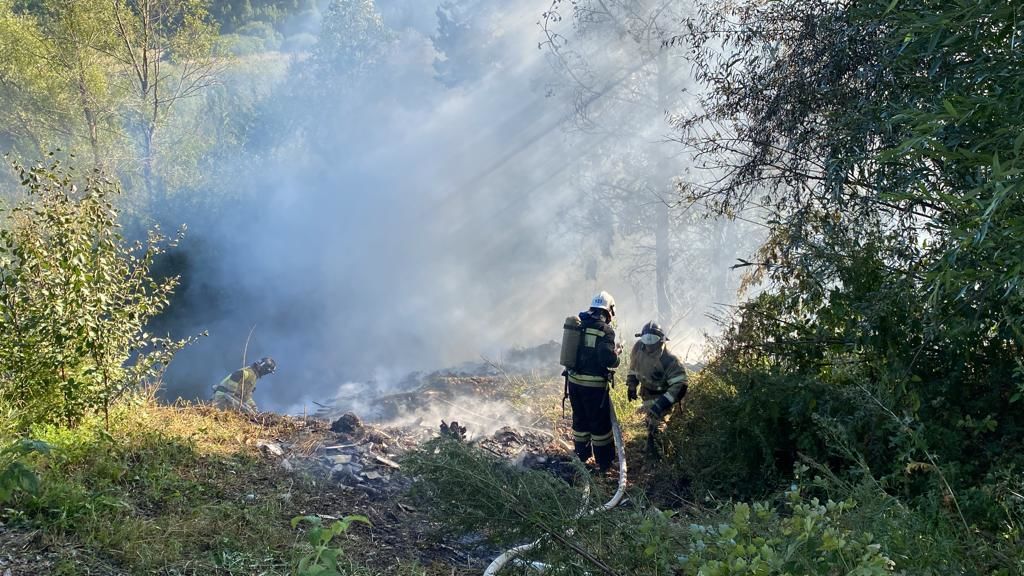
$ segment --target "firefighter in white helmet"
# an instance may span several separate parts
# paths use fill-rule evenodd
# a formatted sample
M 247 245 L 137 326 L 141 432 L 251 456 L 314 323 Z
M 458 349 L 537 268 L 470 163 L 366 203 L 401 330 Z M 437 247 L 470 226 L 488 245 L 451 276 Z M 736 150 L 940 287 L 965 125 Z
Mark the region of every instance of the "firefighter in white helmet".
M 589 309 L 579 314 L 582 332 L 578 348 L 575 366 L 567 372 L 567 391 L 572 409 L 572 423 L 575 453 L 584 463 L 593 455 L 596 465 L 602 473 L 611 467 L 614 456 L 614 448 L 611 420 L 611 401 L 609 395 L 609 387 L 614 377 L 614 369 L 618 367 L 620 347 L 616 343 L 614 330 L 612 324 L 615 314 L 615 301 L 609 293 L 603 291 L 592 298 Z
M 640 333 L 636 334 L 639 339 L 633 347 L 630 357 L 627 379 L 627 395 L 630 402 L 639 398 L 643 400 L 642 409 L 645 415 L 648 434 L 647 441 L 647 451 L 655 458 L 661 458 L 657 438 L 663 430 L 671 407 L 683 399 L 687 391 L 688 379 L 684 365 L 680 358 L 666 348 L 665 342 L 669 340 L 659 324 L 652 320 L 645 324 Z

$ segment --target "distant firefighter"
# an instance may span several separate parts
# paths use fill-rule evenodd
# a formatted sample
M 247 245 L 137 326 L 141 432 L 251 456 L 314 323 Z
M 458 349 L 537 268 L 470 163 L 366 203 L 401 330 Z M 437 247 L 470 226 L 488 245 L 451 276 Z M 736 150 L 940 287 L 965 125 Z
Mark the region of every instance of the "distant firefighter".
M 661 457 L 657 439 L 664 428 L 670 409 L 684 397 L 687 391 L 688 379 L 683 363 L 676 355 L 668 350 L 665 344 L 668 339 L 659 324 L 652 320 L 644 325 L 631 352 L 627 380 L 627 394 L 630 401 L 638 399 L 638 392 L 643 401 L 642 408 L 645 412 L 648 435 L 647 440 L 647 451 L 655 458 Z
M 212 400 L 213 405 L 221 409 L 253 413 L 257 412 L 258 408 L 253 398 L 257 380 L 265 375 L 272 374 L 276 369 L 276 363 L 271 357 L 265 357 L 250 365 L 239 369 L 226 377 L 219 383 L 213 387 L 214 393 Z

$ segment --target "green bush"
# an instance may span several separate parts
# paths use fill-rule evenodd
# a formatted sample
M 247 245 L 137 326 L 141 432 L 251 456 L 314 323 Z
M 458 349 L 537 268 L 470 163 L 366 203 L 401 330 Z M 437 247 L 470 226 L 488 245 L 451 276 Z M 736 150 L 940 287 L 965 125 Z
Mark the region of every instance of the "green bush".
M 871 322 L 879 323 L 866 341 L 847 325 L 851 296 L 833 293 L 828 304 L 811 317 L 790 308 L 797 296 L 782 288 L 778 294 L 763 293 L 743 305 L 718 342 L 714 358 L 691 385 L 686 418 L 675 420 L 668 434 L 684 447 L 677 470 L 693 479 L 695 487 L 719 494 L 758 498 L 785 483 L 802 457 L 822 464 L 847 480 L 877 479 L 889 494 L 926 506 L 948 506 L 965 526 L 975 525 L 985 532 L 997 532 L 1015 506 L 1011 479 L 1024 468 L 1017 446 L 1021 436 L 1020 416 L 1005 386 L 985 386 L 986 382 L 1007 382 L 1013 362 L 1007 350 L 976 346 L 968 359 L 960 343 L 947 349 L 949 356 L 923 352 L 919 303 L 905 298 L 888 297 L 875 304 Z M 868 300 L 866 292 L 856 299 Z
M 1024 438 L 1022 347 L 1024 327 L 1023 253 L 1019 248 L 1024 229 L 1024 136 L 1024 90 L 1020 70 L 1018 6 L 994 0 L 964 3 L 870 0 L 836 4 L 798 0 L 791 2 L 700 3 L 689 31 L 696 78 L 703 88 L 700 112 L 679 121 L 687 142 L 710 166 L 732 166 L 715 185 L 688 187 L 690 199 L 734 215 L 756 207 L 768 230 L 746 283 L 765 288 L 738 308 L 728 324 L 709 369 L 737 392 L 721 405 L 722 441 L 732 438 L 741 457 L 741 482 L 756 487 L 759 466 L 784 478 L 801 453 L 848 477 L 874 477 L 892 495 L 923 508 L 948 507 L 964 527 L 996 534 L 1007 517 L 1006 483 L 997 478 L 1024 470 L 1020 447 Z M 719 139 L 724 125 L 732 138 Z
M 13 163 L 22 188 L 13 206 L 0 212 L 0 363 L 0 403 L 18 410 L 20 428 L 38 421 L 73 425 L 85 415 L 106 410 L 113 400 L 148 377 L 154 376 L 184 342 L 155 337 L 143 331 L 148 320 L 165 308 L 178 278 L 155 280 L 148 274 L 154 258 L 168 242 L 157 230 L 150 231 L 147 241 L 130 243 L 121 235 L 117 209 L 112 200 L 119 187 L 96 174 L 86 177 L 80 187 L 73 182 L 72 173 L 55 162 L 29 168 Z
M 688 553 L 680 558 L 681 564 L 696 573 L 707 576 L 790 574 L 845 574 L 859 576 L 881 576 L 889 573 L 895 565 L 870 533 L 858 533 L 845 528 L 841 522 L 842 516 L 857 505 L 852 501 L 820 503 L 815 497 L 807 501 L 795 487 L 786 493 L 788 513 L 783 516 L 766 503 L 746 504 L 742 502 L 731 507 L 729 521 L 714 525 L 692 524 L 689 529 L 693 537 Z
M 20 491 L 35 495 L 39 487 L 39 479 L 36 473 L 21 460 L 30 453 L 47 453 L 50 449 L 46 443 L 29 439 L 21 439 L 0 448 L 0 504 L 6 504 L 16 492 Z
M 764 437 L 761 427 L 750 418 L 757 400 L 748 395 L 740 396 L 737 388 L 709 369 L 691 375 L 681 417 L 673 417 L 665 433 L 667 444 L 675 447 L 667 460 L 675 473 L 689 479 L 694 493 L 700 495 L 712 492 L 718 496 L 762 494 L 769 492 L 787 477 L 777 468 L 770 440 Z M 755 413 L 762 419 L 779 419 L 768 411 Z

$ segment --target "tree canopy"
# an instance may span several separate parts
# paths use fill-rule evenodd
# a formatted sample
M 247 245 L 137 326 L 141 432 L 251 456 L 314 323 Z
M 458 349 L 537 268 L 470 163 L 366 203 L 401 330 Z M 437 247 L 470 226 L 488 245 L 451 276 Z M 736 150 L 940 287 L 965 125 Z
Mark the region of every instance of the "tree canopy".
M 680 139 L 707 175 L 687 182 L 684 193 L 729 215 L 756 209 L 772 226 L 750 276 L 767 289 L 742 307 L 721 344 L 716 366 L 726 378 L 738 384 L 752 411 L 744 414 L 772 430 L 765 449 L 788 455 L 775 463 L 790 466 L 798 452 L 872 471 L 894 488 L 918 495 L 931 479 L 966 521 L 992 521 L 999 516 L 998 480 L 1024 466 L 1014 449 L 1024 437 L 1022 348 L 1024 297 L 1021 288 L 1024 199 L 1020 193 L 1024 90 L 1018 5 L 1002 2 L 862 1 L 824 3 L 790 0 L 768 3 L 705 4 L 678 41 L 692 41 L 696 78 L 703 86 L 698 113 L 677 115 Z M 922 477 L 909 470 L 931 470 Z

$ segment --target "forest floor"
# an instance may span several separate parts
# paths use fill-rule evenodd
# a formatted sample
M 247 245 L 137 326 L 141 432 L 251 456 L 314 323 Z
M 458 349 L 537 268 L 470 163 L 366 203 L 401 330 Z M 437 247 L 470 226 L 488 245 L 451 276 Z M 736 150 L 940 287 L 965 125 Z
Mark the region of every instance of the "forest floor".
M 42 479 L 39 495 L 19 497 L 0 527 L 0 576 L 39 574 L 82 575 L 161 574 L 293 574 L 298 561 L 313 554 L 306 540 L 308 524 L 291 525 L 295 517 L 317 517 L 324 525 L 349 515 L 365 515 L 370 524 L 355 523 L 330 544 L 342 550 L 348 574 L 478 575 L 499 551 L 478 536 L 449 537 L 410 491 L 414 482 L 401 469 L 402 456 L 454 424 L 445 418 L 460 418 L 468 441 L 519 466 L 544 470 L 573 483 L 578 468 L 572 465 L 569 420 L 561 413 L 562 379 L 555 377 L 527 377 L 492 371 L 484 374 L 437 373 L 421 378 L 417 388 L 377 399 L 389 419 L 370 424 L 355 416 L 326 409 L 318 416 L 246 415 L 222 412 L 203 405 L 162 406 L 151 401 L 135 407 L 114 424 L 43 435 L 53 451 L 36 462 Z M 622 418 L 631 485 L 653 503 L 665 508 L 684 508 L 691 497 L 686 486 L 675 479 L 668 468 L 645 457 L 638 416 L 629 413 Z M 507 414 L 495 414 L 494 406 L 507 407 Z M 490 414 L 473 410 L 488 405 Z

